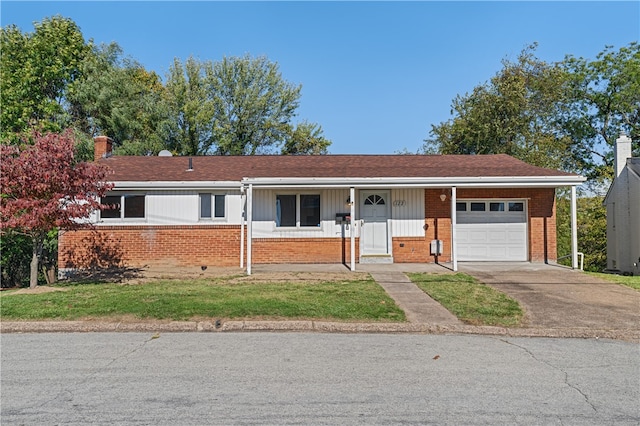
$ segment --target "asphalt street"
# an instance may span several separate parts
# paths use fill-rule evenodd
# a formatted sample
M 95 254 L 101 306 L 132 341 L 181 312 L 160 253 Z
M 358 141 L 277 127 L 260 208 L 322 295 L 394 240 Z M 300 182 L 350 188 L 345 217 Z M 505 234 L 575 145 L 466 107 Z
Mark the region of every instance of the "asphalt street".
M 97 425 L 320 424 L 487 424 L 638 425 L 640 421 L 640 346 L 636 343 L 599 339 L 519 338 L 499 336 L 395 334 L 249 333 L 37 333 L 31 334 L 1 334 L 1 425 Z

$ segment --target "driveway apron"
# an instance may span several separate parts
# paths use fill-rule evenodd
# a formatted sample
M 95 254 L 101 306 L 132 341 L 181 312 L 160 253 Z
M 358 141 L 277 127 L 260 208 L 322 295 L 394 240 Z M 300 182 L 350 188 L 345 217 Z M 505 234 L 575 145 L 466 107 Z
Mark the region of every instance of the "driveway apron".
M 605 329 L 617 329 L 638 330 L 640 326 L 640 292 L 614 283 L 604 281 L 575 270 L 547 265 L 528 270 L 515 268 L 510 268 L 491 270 L 491 266 L 463 265 L 459 269 L 519 301 L 526 311 L 528 327 L 558 328 L 567 327 L 579 327 Z
M 392 271 L 386 272 L 369 272 L 372 277 L 396 302 L 400 308 L 404 310 L 408 321 L 412 323 L 419 323 L 437 325 L 457 325 L 462 324 L 455 316 L 434 300 L 410 281 L 406 275 L 400 272 Z

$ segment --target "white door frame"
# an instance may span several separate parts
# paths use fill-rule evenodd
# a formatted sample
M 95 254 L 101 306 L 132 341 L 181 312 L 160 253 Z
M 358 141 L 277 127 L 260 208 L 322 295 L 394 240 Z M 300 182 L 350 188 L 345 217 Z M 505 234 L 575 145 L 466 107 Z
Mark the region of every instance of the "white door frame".
M 360 255 L 369 255 L 374 253 L 365 253 L 365 246 L 363 237 L 366 238 L 366 232 L 362 226 L 366 226 L 366 221 L 364 218 L 364 203 L 367 197 L 371 195 L 379 195 L 383 197 L 385 201 L 385 214 L 386 244 L 386 251 L 383 255 L 392 255 L 391 215 L 391 190 L 361 190 L 359 195 L 360 203 L 360 241 Z

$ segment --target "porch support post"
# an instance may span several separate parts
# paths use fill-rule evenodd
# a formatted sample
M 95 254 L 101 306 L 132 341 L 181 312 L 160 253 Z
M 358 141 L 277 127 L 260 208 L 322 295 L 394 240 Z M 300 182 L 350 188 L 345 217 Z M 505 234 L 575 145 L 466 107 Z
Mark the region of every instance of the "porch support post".
M 571 244 L 572 266 L 573 270 L 578 268 L 578 260 L 577 225 L 577 210 L 576 189 L 575 185 L 571 187 Z
M 451 254 L 452 268 L 454 272 L 458 272 L 457 249 L 456 250 L 457 243 L 457 224 L 456 213 L 457 193 L 457 189 L 454 185 L 451 189 Z
M 245 230 L 245 223 L 246 201 L 246 194 L 243 186 L 241 189 L 241 229 L 240 252 L 240 268 L 244 268 L 244 252 Z
M 356 271 L 355 260 L 355 188 L 351 186 L 350 191 L 350 244 L 350 271 Z
M 247 263 L 247 275 L 251 275 L 252 259 L 252 206 L 253 202 L 252 191 L 252 184 L 249 184 L 247 192 L 247 204 L 246 208 L 247 216 Z

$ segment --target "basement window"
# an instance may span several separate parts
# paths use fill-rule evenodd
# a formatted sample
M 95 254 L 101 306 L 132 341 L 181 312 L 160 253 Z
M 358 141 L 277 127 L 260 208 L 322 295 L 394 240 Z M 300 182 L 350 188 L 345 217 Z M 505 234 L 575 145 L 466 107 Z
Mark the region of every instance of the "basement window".
M 117 219 L 140 218 L 145 218 L 145 195 L 125 194 L 120 195 L 111 195 L 103 197 L 102 196 L 101 203 L 112 207 L 113 208 L 101 210 L 101 219 Z

